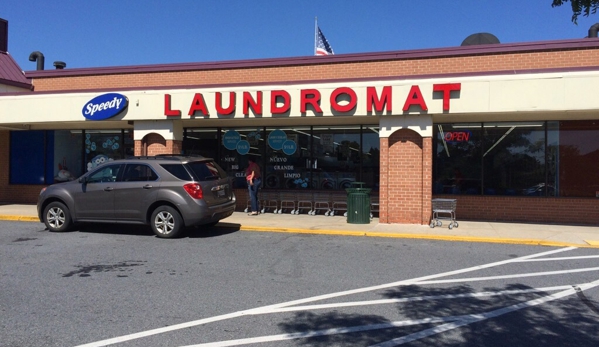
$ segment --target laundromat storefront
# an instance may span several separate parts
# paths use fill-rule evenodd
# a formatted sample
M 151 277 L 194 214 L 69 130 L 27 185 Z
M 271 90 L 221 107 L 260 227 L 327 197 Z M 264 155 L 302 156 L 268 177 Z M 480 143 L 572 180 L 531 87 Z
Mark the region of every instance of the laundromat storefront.
M 95 158 L 109 160 L 131 154 L 140 155 L 184 153 L 215 157 L 232 177 L 241 196 L 245 193 L 243 175 L 249 154 L 257 155 L 262 166 L 266 189 L 317 190 L 342 190 L 356 180 L 364 182 L 380 194 L 381 222 L 429 224 L 432 197 L 459 197 L 458 214 L 466 219 L 545 221 L 565 204 L 583 211 L 596 209 L 598 200 L 587 191 L 574 187 L 573 170 L 567 171 L 561 165 L 581 165 L 594 170 L 593 161 L 587 159 L 598 153 L 597 137 L 587 136 L 597 118 L 598 102 L 586 85 L 599 83 L 599 71 L 589 69 L 582 72 L 561 72 L 487 76 L 318 83 L 276 86 L 125 90 L 73 93 L 30 93 L 23 95 L 0 96 L 3 105 L 0 114 L 4 126 L 15 128 L 4 137 L 9 154 L 10 181 L 3 190 L 6 201 L 17 196 L 15 192 L 33 184 L 50 184 L 61 177 L 60 169 L 79 168 L 72 176 L 85 172 Z M 18 181 L 23 172 L 12 172 L 25 164 L 42 171 L 38 181 Z M 115 93 L 127 97 L 127 107 L 107 115 L 100 112 L 120 107 L 107 95 Z M 42 144 L 36 156 L 20 157 L 29 142 L 28 135 Z M 558 221 L 596 223 L 590 213 L 583 221 L 569 215 Z M 572 142 L 577 132 L 592 141 L 583 146 Z M 91 101 L 101 97 L 107 100 L 90 107 Z M 590 183 L 594 178 L 590 172 L 583 180 Z M 71 139 L 72 146 L 64 146 L 64 138 Z M 527 193 L 540 186 L 534 194 Z M 493 214 L 501 208 L 502 215 Z
M 233 180 L 235 188 L 242 189 L 246 188 L 245 169 L 248 165 L 247 158 L 253 155 L 262 169 L 263 189 L 331 190 L 343 190 L 350 187 L 352 182 L 360 181 L 378 190 L 380 156 L 378 126 L 348 125 L 344 126 L 313 126 L 269 127 L 198 129 L 190 128 L 185 130 L 183 147 L 186 154 L 197 154 L 215 158 Z

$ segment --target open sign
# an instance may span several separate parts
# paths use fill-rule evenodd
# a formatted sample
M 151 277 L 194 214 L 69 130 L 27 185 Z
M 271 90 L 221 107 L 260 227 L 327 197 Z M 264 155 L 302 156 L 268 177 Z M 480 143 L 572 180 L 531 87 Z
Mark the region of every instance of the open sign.
M 470 139 L 471 135 L 472 135 L 470 131 L 455 131 L 451 132 L 445 132 L 444 137 L 445 141 L 448 142 L 468 142 Z

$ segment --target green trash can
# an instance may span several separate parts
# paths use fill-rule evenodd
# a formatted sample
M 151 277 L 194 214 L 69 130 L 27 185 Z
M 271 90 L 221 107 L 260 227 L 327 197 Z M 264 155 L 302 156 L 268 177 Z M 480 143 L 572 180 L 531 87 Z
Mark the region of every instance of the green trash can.
M 351 188 L 346 188 L 347 196 L 347 223 L 356 224 L 370 224 L 371 205 L 370 196 L 371 188 L 364 188 L 365 182 L 351 182 Z

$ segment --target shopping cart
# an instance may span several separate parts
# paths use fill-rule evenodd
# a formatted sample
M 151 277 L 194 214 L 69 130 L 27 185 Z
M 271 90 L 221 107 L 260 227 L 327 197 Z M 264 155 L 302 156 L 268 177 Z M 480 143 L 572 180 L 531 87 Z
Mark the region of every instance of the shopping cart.
M 436 226 L 442 226 L 442 219 L 447 220 L 451 220 L 447 228 L 451 229 L 459 226 L 456 220 L 456 216 L 455 211 L 457 203 L 457 199 L 432 199 L 432 206 L 433 214 L 430 226 L 432 229 Z

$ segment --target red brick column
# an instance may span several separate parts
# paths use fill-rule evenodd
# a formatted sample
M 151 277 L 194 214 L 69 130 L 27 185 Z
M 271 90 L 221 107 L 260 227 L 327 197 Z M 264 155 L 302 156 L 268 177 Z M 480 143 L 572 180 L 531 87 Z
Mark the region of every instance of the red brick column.
M 430 200 L 432 192 L 432 184 L 431 180 L 432 170 L 432 138 L 423 139 L 418 133 L 408 129 L 400 129 L 392 134 L 388 139 L 381 137 L 380 211 L 379 222 L 386 223 L 428 224 L 430 216 Z
M 433 142 L 431 137 L 427 137 L 422 139 L 422 202 L 422 215 L 421 224 L 429 224 L 432 212 L 432 169 L 433 151 L 432 144 Z

